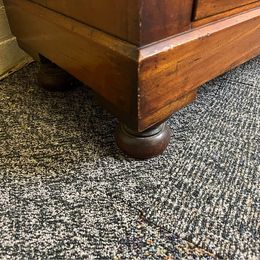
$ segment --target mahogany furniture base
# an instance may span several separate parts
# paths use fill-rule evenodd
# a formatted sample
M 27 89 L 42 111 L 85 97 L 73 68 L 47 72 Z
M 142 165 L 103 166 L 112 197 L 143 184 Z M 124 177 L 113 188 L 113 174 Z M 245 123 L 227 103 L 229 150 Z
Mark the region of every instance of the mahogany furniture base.
M 119 146 L 128 155 L 139 158 L 148 158 L 162 153 L 169 141 L 169 129 L 162 123 L 176 111 L 190 104 L 196 97 L 198 87 L 206 82 L 223 73 L 260 54 L 260 1 L 250 0 L 236 1 L 220 0 L 164 0 L 81 0 L 76 6 L 74 0 L 47 1 L 43 0 L 4 0 L 11 28 L 21 47 L 36 59 L 43 56 L 92 89 L 102 101 L 103 105 L 118 118 L 122 125 L 117 132 L 116 139 Z M 39 77 L 39 84 L 50 90 L 63 90 L 70 86 L 69 76 L 52 64 L 43 64 Z
M 120 124 L 116 132 L 116 141 L 119 148 L 126 154 L 131 157 L 139 159 L 147 159 L 161 154 L 166 148 L 170 142 L 171 134 L 170 128 L 165 123 L 161 124 L 153 127 L 141 133 L 130 129 L 124 124 Z

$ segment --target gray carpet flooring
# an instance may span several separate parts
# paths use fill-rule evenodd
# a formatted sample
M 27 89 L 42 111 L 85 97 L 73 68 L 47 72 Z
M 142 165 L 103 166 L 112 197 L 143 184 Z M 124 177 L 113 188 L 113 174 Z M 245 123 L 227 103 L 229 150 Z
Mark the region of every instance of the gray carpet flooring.
M 172 139 L 168 149 L 162 156 L 146 161 L 137 161 L 127 158 L 119 152 L 114 143 L 113 133 L 117 123 L 116 119 L 101 108 L 96 102 L 91 92 L 82 87 L 66 93 L 48 93 L 37 86 L 35 76 L 39 66 L 34 63 L 0 82 L 0 259 L 215 259 L 259 259 L 260 241 L 260 206 L 259 186 L 260 165 L 260 58 L 258 57 L 202 86 L 196 101 L 170 118 L 168 122 L 172 130 Z

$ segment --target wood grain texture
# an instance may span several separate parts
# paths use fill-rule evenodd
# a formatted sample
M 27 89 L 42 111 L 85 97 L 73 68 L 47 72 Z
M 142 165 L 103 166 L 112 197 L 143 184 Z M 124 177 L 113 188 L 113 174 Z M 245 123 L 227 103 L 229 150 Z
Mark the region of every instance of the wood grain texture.
M 61 13 L 78 20 L 84 23 L 137 45 L 142 46 L 190 29 L 193 0 L 77 0 L 77 4 L 75 4 L 75 0 L 61 0 L 57 1 L 49 0 L 31 0 L 46 7 Z
M 21 46 L 34 56 L 36 52 L 41 54 L 67 71 L 86 84 L 92 87 L 96 93 L 105 98 L 115 113 L 120 118 L 127 117 L 130 124 L 136 124 L 131 120 L 136 120 L 136 103 L 137 95 L 136 91 L 137 73 L 137 60 L 138 52 L 136 47 L 81 23 L 28 1 L 14 0 L 5 1 L 5 3 L 12 31 L 17 37 Z
M 145 45 L 182 32 L 189 30 L 191 25 L 191 20 L 193 0 L 142 0 L 141 12 L 140 17 L 140 25 L 141 23 L 140 32 L 140 46 Z
M 57 1 L 49 0 L 31 0 L 48 8 L 66 15 L 93 27 L 94 27 L 135 44 L 139 44 L 139 0 L 77 0 L 77 3 L 75 5 L 75 0 L 61 0 Z
M 202 84 L 215 77 L 255 56 L 260 54 L 260 8 L 216 23 L 214 23 L 197 29 L 177 37 L 163 41 L 145 48 L 141 50 L 140 59 L 140 73 L 139 78 L 140 82 L 139 105 L 139 120 L 141 124 L 140 128 L 143 129 L 165 117 L 166 113 L 170 114 L 173 109 L 171 105 L 175 106 L 174 102 L 194 90 Z
M 230 10 L 219 13 L 218 14 L 203 18 L 203 19 L 196 20 L 192 22 L 191 27 L 194 28 L 217 21 L 239 14 L 243 12 L 249 11 L 250 9 L 254 9 L 258 7 L 260 7 L 260 1 L 259 1 L 248 4 Z
M 196 6 L 194 18 L 196 20 L 211 16 L 217 14 L 239 7 L 255 2 L 257 2 L 257 0 L 195 0 L 196 2 Z

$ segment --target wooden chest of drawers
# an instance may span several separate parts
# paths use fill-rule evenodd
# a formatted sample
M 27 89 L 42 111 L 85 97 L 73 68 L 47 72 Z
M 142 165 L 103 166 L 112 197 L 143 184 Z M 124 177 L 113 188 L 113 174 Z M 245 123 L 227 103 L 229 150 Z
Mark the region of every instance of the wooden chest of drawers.
M 51 61 L 93 89 L 101 99 L 105 107 L 117 116 L 121 123 L 117 131 L 116 138 L 119 147 L 128 155 L 139 158 L 147 158 L 160 154 L 166 147 L 170 138 L 170 132 L 164 121 L 175 111 L 187 105 L 195 99 L 197 88 L 207 81 L 244 62 L 260 53 L 260 1 L 248 0 L 232 1 L 224 0 L 103 0 L 68 0 L 52 1 L 48 0 L 5 0 L 11 27 L 19 42 L 20 46 L 33 56 L 44 61 L 45 67 L 50 66 L 54 71 L 54 65 L 46 65 Z M 52 81 L 57 83 L 66 81 Z M 48 70 L 43 70 L 42 75 Z

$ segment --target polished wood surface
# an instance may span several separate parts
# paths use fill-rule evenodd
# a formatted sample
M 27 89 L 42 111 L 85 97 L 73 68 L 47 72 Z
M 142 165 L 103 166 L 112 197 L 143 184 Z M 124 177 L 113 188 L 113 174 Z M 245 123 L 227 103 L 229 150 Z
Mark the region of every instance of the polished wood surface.
M 187 31 L 191 28 L 191 20 L 193 0 L 141 0 L 141 4 L 140 27 L 140 46 L 145 45 L 162 39 L 182 32 Z
M 204 25 L 221 20 L 238 14 L 254 9 L 260 7 L 260 1 L 258 1 L 246 5 L 240 6 L 236 8 L 226 11 L 201 19 L 192 21 L 191 27 L 194 28 Z
M 137 44 L 139 43 L 140 34 L 139 33 L 139 17 L 138 17 L 140 5 L 139 4 L 139 0 L 119 0 L 77 0 L 75 4 L 75 0 L 61 0 L 57 1 L 49 0 L 32 0 L 32 1 L 40 4 L 50 9 L 66 15 L 79 21 L 125 40 L 132 43 Z
M 170 115 L 171 107 L 172 102 L 174 107 L 174 101 L 189 93 L 207 81 L 215 77 L 257 55 L 260 54 L 260 8 L 248 12 L 240 15 L 238 17 L 234 17 L 196 29 L 186 34 L 166 40 L 150 46 L 141 50 L 140 57 L 140 90 L 139 119 L 143 124 L 141 128 L 153 123 L 153 117 L 155 122 L 160 119 L 157 115 L 154 119 L 154 113 L 157 114 L 166 107 Z M 165 117 L 166 112 L 162 112 L 162 117 Z
M 116 132 L 116 141 L 119 148 L 126 154 L 131 157 L 139 159 L 146 159 L 154 157 L 159 155 L 163 153 L 170 141 L 171 136 L 171 132 L 170 128 L 165 124 L 167 123 L 162 123 L 151 128 L 146 131 L 142 132 L 137 131 L 129 129 L 126 125 L 120 124 Z
M 201 19 L 207 17 L 217 14 L 239 7 L 255 2 L 257 2 L 257 0 L 194 0 L 197 2 L 195 3 L 196 7 L 194 11 L 195 13 L 195 20 Z
M 4 0 L 6 6 L 12 31 L 17 36 L 20 46 L 35 57 L 41 55 L 47 58 L 93 89 L 97 94 L 105 107 L 117 116 L 127 131 L 120 132 L 121 148 L 130 154 L 132 150 L 125 135 L 129 135 L 129 131 L 138 137 L 145 138 L 141 133 L 161 124 L 174 112 L 192 102 L 196 97 L 197 89 L 200 85 L 255 56 L 260 54 L 260 8 L 257 7 L 235 15 L 229 16 L 214 22 L 205 23 L 195 25 L 200 21 L 192 22 L 190 1 L 183 1 L 183 8 L 176 3 L 171 9 L 163 9 L 172 5 L 171 0 L 162 0 L 158 6 L 158 0 L 139 0 L 144 4 L 138 17 L 142 17 L 142 24 L 139 28 L 139 40 L 135 42 L 118 37 L 109 32 L 105 32 L 87 24 L 79 18 L 67 16 L 53 8 L 43 6 L 27 0 Z M 129 138 L 138 146 L 139 139 L 133 137 Z M 157 150 L 155 145 L 152 149 L 155 155 Z M 175 13 L 171 14 L 170 10 L 180 10 Z M 57 7 L 64 8 L 66 4 L 59 6 L 56 1 Z M 137 16 L 133 16 L 130 23 L 134 21 Z M 52 2 L 47 0 L 44 4 Z M 176 18 L 180 23 L 175 23 Z M 152 151 L 149 156 L 153 155 Z
M 10 24 L 13 32 L 17 37 L 20 43 L 30 54 L 34 55 L 35 50 L 67 71 L 86 84 L 90 86 L 102 97 L 106 99 L 119 118 L 128 117 L 130 122 L 135 121 L 137 92 L 136 94 L 137 70 L 136 72 L 138 52 L 135 46 L 120 40 L 109 35 L 64 16 L 35 4 L 28 1 L 14 0 L 5 1 L 9 17 Z
M 142 46 L 150 43 L 190 29 L 192 9 L 193 0 L 77 0 L 76 5 L 74 0 L 61 0 L 57 1 L 49 0 L 31 0 L 53 10 L 59 12 L 103 31 L 109 33 L 129 42 L 137 45 Z

